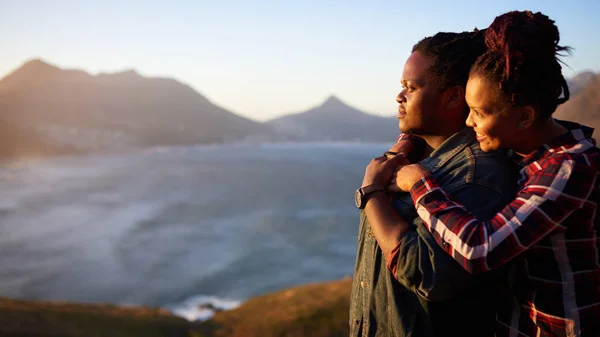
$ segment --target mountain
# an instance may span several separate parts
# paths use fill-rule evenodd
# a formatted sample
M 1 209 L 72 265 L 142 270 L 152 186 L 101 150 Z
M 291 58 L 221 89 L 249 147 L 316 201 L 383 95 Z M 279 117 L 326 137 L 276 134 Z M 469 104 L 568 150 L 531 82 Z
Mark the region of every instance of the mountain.
M 268 126 L 236 115 L 215 105 L 190 87 L 173 79 L 144 77 L 132 70 L 111 74 L 92 75 L 80 70 L 64 70 L 40 60 L 31 60 L 0 80 L 0 117 L 21 128 L 28 129 L 38 138 L 53 142 L 60 148 L 73 147 L 87 151 L 162 145 L 182 145 L 229 142 L 251 140 L 269 140 L 275 137 L 273 130 Z
M 595 74 L 591 77 L 587 78 L 587 82 L 584 87 L 580 88 L 567 102 L 559 106 L 557 110 L 553 115 L 555 118 L 573 121 L 579 123 L 595 128 L 594 138 L 599 139 L 600 135 L 600 74 Z
M 380 117 L 360 111 L 344 103 L 335 96 L 331 96 L 320 105 L 306 111 L 274 119 L 268 122 L 278 133 L 289 140 L 306 141 L 353 141 L 376 142 L 394 142 L 399 133 L 398 122 L 395 117 Z
M 568 79 L 567 82 L 571 95 L 575 95 L 583 89 L 592 81 L 593 81 L 596 76 L 595 72 L 589 71 L 584 71 L 577 74 L 572 78 Z
M 0 159 L 24 157 L 35 157 L 74 153 L 78 152 L 76 148 L 67 146 L 58 146 L 42 135 L 31 128 L 25 128 L 5 119 L 0 116 Z

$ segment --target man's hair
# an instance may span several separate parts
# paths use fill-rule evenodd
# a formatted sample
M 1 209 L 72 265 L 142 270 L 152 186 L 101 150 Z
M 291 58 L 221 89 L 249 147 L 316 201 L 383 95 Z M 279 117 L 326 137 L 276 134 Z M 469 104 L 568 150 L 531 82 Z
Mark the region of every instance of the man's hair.
M 476 62 L 471 70 L 470 76 L 481 76 L 497 83 L 500 90 L 506 96 L 513 106 L 531 105 L 537 108 L 539 112 L 538 120 L 543 121 L 550 117 L 559 104 L 566 102 L 569 98 L 569 91 L 567 83 L 561 72 L 561 66 L 558 58 L 563 51 L 569 53 L 571 48 L 558 45 L 559 39 L 559 32 L 553 20 L 540 12 L 534 13 L 530 11 L 512 11 L 497 17 L 486 31 L 485 42 L 488 49 Z
M 433 65 L 428 69 L 429 75 L 433 76 L 442 91 L 456 84 L 465 88 L 471 67 L 474 63 L 486 50 L 484 39 L 485 34 L 485 30 L 475 30 L 471 32 L 454 33 L 446 32 L 441 32 L 429 37 L 423 39 L 413 46 L 412 52 L 418 52 L 433 59 Z

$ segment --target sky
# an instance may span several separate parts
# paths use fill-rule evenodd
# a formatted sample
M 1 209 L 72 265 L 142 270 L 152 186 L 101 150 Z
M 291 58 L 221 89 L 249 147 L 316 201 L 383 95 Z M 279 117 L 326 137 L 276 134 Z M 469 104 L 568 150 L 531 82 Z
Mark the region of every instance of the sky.
M 173 78 L 190 86 L 214 103 L 236 114 L 258 121 L 264 121 L 286 114 L 303 111 L 318 105 L 332 95 L 365 112 L 392 117 L 396 112 L 395 98 L 400 88 L 399 81 L 403 65 L 413 45 L 424 37 L 440 31 L 462 31 L 488 27 L 496 16 L 511 10 L 541 11 L 555 21 L 561 35 L 561 44 L 574 47 L 573 55 L 563 59 L 569 67 L 563 67 L 564 76 L 571 77 L 584 70 L 600 71 L 600 19 L 600 0 L 581 1 L 447 1 L 443 0 L 413 1 L 397 0 L 347 1 L 301 0 L 294 1 L 234 0 L 161 1 L 21 0 L 0 0 L 0 78 L 5 76 L 28 60 L 38 58 L 62 68 L 83 69 L 93 74 L 134 69 L 143 76 Z

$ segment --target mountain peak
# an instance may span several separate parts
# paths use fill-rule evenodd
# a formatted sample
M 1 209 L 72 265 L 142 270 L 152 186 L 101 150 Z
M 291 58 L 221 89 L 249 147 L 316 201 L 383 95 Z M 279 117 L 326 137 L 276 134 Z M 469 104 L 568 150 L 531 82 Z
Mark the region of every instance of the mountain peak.
M 334 95 L 332 95 L 328 97 L 321 106 L 321 108 L 325 107 L 326 108 L 336 108 L 347 107 L 347 105 Z
M 2 79 L 0 81 L 0 88 L 7 88 L 21 85 L 27 83 L 32 83 L 55 76 L 61 73 L 61 69 L 44 61 L 37 59 L 32 59 L 26 62 Z
M 133 69 L 126 69 L 124 70 L 119 72 L 111 73 L 100 73 L 99 76 L 112 79 L 125 80 L 133 80 L 146 79 L 135 70 Z
M 39 58 L 34 58 L 25 62 L 19 69 L 35 69 L 39 71 L 39 70 L 50 69 L 59 69 L 59 68 L 46 62 Z
M 344 103 L 340 99 L 333 95 L 331 95 L 318 108 L 322 109 L 331 110 L 336 110 L 345 109 L 349 108 L 348 104 Z

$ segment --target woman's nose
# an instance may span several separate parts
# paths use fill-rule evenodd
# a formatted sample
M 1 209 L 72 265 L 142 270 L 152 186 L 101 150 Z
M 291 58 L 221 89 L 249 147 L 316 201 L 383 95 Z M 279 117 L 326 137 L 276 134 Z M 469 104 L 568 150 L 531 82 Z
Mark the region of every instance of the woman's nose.
M 466 125 L 469 127 L 473 128 L 474 126 L 474 125 L 471 112 L 469 112 L 469 113 L 466 120 Z

